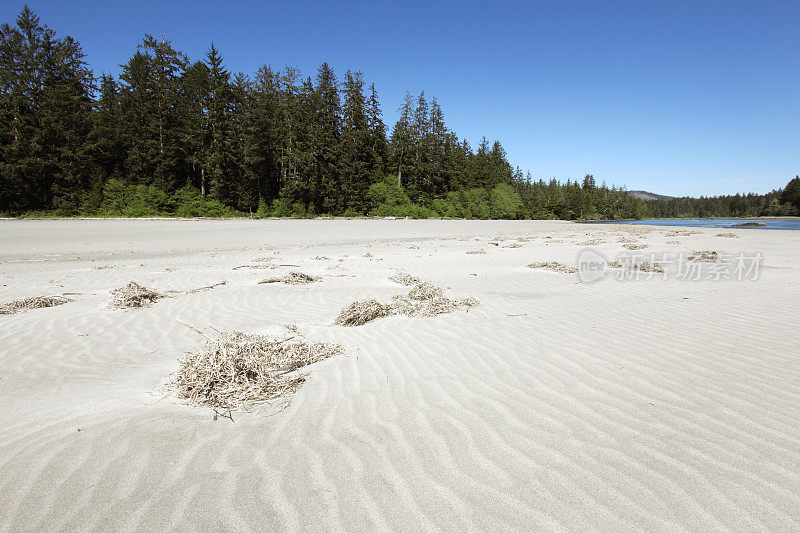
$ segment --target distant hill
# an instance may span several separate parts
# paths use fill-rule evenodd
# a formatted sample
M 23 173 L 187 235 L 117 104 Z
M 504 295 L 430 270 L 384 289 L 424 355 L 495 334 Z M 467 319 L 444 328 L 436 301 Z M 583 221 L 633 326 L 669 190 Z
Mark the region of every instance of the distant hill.
M 628 191 L 629 194 L 641 199 L 646 200 L 650 200 L 667 199 L 674 198 L 670 196 L 656 194 L 651 192 L 639 190 L 634 191 Z

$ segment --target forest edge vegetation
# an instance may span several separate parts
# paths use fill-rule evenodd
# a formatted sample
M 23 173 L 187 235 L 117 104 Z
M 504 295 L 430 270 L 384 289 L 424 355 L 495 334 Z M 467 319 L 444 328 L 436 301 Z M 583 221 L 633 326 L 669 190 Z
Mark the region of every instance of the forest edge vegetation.
M 330 65 L 322 63 L 313 79 L 290 65 L 279 71 L 263 65 L 253 76 L 229 73 L 213 42 L 203 61 L 192 61 L 168 40 L 146 35 L 117 78 L 105 73 L 97 78 L 87 64 L 80 44 L 69 36 L 60 38 L 26 6 L 18 15 L 15 26 L 5 23 L 0 30 L 0 213 L 6 216 L 128 216 L 230 217 L 241 216 L 310 217 L 322 215 L 473 218 L 600 219 L 615 220 L 647 217 L 790 216 L 800 215 L 800 178 L 793 178 L 785 188 L 768 193 L 701 198 L 661 198 L 644 201 L 621 188 L 598 185 L 590 174 L 579 181 L 536 180 L 511 165 L 500 142 L 482 138 L 476 150 L 446 127 L 443 110 L 435 99 L 407 94 L 397 122 L 388 136 L 375 84 L 367 85 L 361 72 L 347 71 L 340 83 Z

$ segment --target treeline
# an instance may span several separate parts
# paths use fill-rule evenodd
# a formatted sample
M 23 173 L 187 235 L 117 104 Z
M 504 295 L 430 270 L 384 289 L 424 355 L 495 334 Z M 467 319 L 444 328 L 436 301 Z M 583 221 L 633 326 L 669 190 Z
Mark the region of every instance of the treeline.
M 728 218 L 770 216 L 800 216 L 800 177 L 795 176 L 784 189 L 774 190 L 764 195 L 752 194 L 741 194 L 709 197 L 691 198 L 671 198 L 646 201 L 648 216 L 655 218 L 704 218 L 715 217 Z
M 582 184 L 535 181 L 512 167 L 500 142 L 482 139 L 475 150 L 446 126 L 443 110 L 435 99 L 407 94 L 396 125 L 387 133 L 376 88 L 359 72 L 347 71 L 341 81 L 327 63 L 322 64 L 312 78 L 289 66 L 279 72 L 265 65 L 252 76 L 230 73 L 213 43 L 202 61 L 192 61 L 169 41 L 146 35 L 117 78 L 107 74 L 95 78 L 78 43 L 70 37 L 60 38 L 26 6 L 13 25 L 4 24 L 0 30 L 0 213 L 11 214 L 232 216 L 255 213 L 262 216 L 373 215 L 497 218 L 633 218 L 645 215 L 645 204 L 614 187 L 597 186 L 589 175 Z

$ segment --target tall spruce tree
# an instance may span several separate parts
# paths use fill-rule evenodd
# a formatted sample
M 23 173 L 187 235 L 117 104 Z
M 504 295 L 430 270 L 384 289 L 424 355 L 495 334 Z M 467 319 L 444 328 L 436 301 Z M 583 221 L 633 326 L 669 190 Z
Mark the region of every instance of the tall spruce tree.
M 208 124 L 207 96 L 209 92 L 209 68 L 203 61 L 195 61 L 183 73 L 181 82 L 182 96 L 180 104 L 181 124 L 183 132 L 182 141 L 186 167 L 186 184 L 198 188 L 204 197 L 208 191 L 208 176 L 206 170 L 206 155 L 209 150 L 211 143 Z
M 412 132 L 414 144 L 414 156 L 409 180 L 407 180 L 406 188 L 411 198 L 416 201 L 423 196 L 429 197 L 432 189 L 430 178 L 430 132 L 429 109 L 423 90 L 418 97 L 412 124 Z
M 108 179 L 114 177 L 120 177 L 124 172 L 124 163 L 126 155 L 126 149 L 120 138 L 119 132 L 120 122 L 120 112 L 119 89 L 117 82 L 111 75 L 103 74 L 100 79 L 100 93 L 95 105 L 95 111 L 92 115 L 93 121 L 92 131 L 89 136 L 87 151 L 93 164 L 89 197 L 87 197 L 86 206 L 89 211 L 96 211 L 102 202 L 102 189 Z
M 313 138 L 315 161 L 315 175 L 314 184 L 316 192 L 314 196 L 315 209 L 319 213 L 323 212 L 330 213 L 336 212 L 343 203 L 340 186 L 340 164 L 341 108 L 338 83 L 334 71 L 328 63 L 324 63 L 318 68 L 315 91 L 316 97 L 316 116 L 313 124 L 314 130 Z
M 281 159 L 283 151 L 283 116 L 280 75 L 267 66 L 263 66 L 258 69 L 248 96 L 248 106 L 243 121 L 243 154 L 244 170 L 248 181 L 254 184 L 257 203 L 265 207 L 279 197 L 282 169 Z
M 359 72 L 347 71 L 343 88 L 344 98 L 342 124 L 340 168 L 342 189 L 343 196 L 340 205 L 340 210 L 351 209 L 362 213 L 367 208 L 367 192 L 372 181 L 371 169 L 375 166 L 374 157 L 370 149 L 370 133 L 365 101 L 363 75 Z
M 286 158 L 288 168 L 281 193 L 290 203 L 301 205 L 304 212 L 309 206 L 313 207 L 315 190 L 315 180 L 314 171 L 316 161 L 312 150 L 313 142 L 313 120 L 316 108 L 316 96 L 312 82 L 309 77 L 296 90 L 292 104 L 288 123 L 291 133 L 291 146 Z
M 413 98 L 409 92 L 406 92 L 403 105 L 399 110 L 400 116 L 394 126 L 391 138 L 391 157 L 390 170 L 397 175 L 397 184 L 404 187 L 412 174 L 415 151 L 414 144 L 414 135 L 412 127 L 412 122 L 414 114 L 414 109 Z
M 124 65 L 120 79 L 124 82 L 121 92 L 123 135 L 128 148 L 126 167 L 128 177 L 135 182 L 156 186 L 168 192 L 181 185 L 185 174 L 185 159 L 182 149 L 182 131 L 179 109 L 181 85 L 180 80 L 189 63 L 184 54 L 176 50 L 167 39 L 158 40 L 148 33 L 133 57 Z
M 369 133 L 369 143 L 372 156 L 372 164 L 370 170 L 373 177 L 373 181 L 379 181 L 383 176 L 387 169 L 388 163 L 388 144 L 386 136 L 386 127 L 382 119 L 382 113 L 376 89 L 373 82 L 370 86 L 370 92 L 367 104 L 367 117 Z
M 431 102 L 428 131 L 426 139 L 428 158 L 428 179 L 429 185 L 426 192 L 430 198 L 443 196 L 449 183 L 451 171 L 451 151 L 448 146 L 450 140 L 450 136 L 445 124 L 443 112 L 435 96 Z
M 206 126 L 208 145 L 201 159 L 202 168 L 208 182 L 211 196 L 225 204 L 235 205 L 235 181 L 236 177 L 233 143 L 233 112 L 234 108 L 233 91 L 230 81 L 230 73 L 224 68 L 222 57 L 212 42 L 205 61 L 208 79 L 204 102 L 206 113 Z

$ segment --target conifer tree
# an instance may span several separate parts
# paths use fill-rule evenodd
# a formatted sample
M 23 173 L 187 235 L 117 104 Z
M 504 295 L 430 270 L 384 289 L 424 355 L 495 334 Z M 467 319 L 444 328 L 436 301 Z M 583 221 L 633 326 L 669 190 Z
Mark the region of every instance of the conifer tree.
M 488 155 L 489 167 L 489 172 L 487 177 L 488 181 L 485 185 L 486 188 L 491 188 L 499 184 L 507 184 L 511 182 L 512 175 L 513 171 L 511 166 L 508 162 L 506 153 L 499 141 L 494 141 L 492 148 Z
M 211 197 L 230 205 L 234 204 L 235 178 L 232 144 L 233 140 L 233 91 L 230 81 L 230 73 L 224 68 L 222 57 L 212 42 L 205 61 L 208 79 L 203 108 L 206 110 L 206 134 L 208 144 L 201 158 L 201 166 L 208 183 Z
M 375 163 L 370 148 L 370 133 L 365 104 L 363 76 L 360 72 L 347 71 L 343 87 L 344 99 L 342 118 L 341 157 L 341 180 L 343 197 L 340 206 L 341 210 L 349 208 L 362 213 L 366 209 L 367 193 L 372 180 L 371 171 Z
M 314 185 L 315 177 L 314 173 L 316 160 L 312 151 L 313 139 L 313 120 L 316 109 L 316 97 L 313 85 L 310 78 L 304 81 L 295 93 L 290 110 L 291 114 L 288 118 L 288 124 L 291 134 L 291 146 L 286 158 L 288 167 L 281 193 L 290 203 L 302 205 L 303 210 L 313 205 L 315 189 Z
M 376 89 L 373 82 L 370 86 L 370 94 L 367 103 L 367 116 L 370 140 L 369 141 L 372 157 L 372 167 L 370 170 L 373 177 L 373 181 L 379 181 L 383 176 L 387 169 L 388 163 L 388 145 L 386 135 L 386 127 L 382 119 L 382 113 Z
M 419 200 L 421 195 L 427 195 L 431 192 L 430 179 L 430 149 L 429 136 L 430 128 L 428 104 L 423 90 L 418 97 L 412 123 L 412 131 L 414 147 L 414 155 L 409 178 L 406 184 L 406 188 L 412 200 Z
M 318 68 L 315 91 L 316 95 L 316 114 L 314 122 L 314 130 L 315 178 L 314 183 L 316 190 L 314 197 L 316 212 L 334 213 L 343 202 L 340 187 L 339 167 L 341 124 L 341 109 L 338 84 L 334 71 L 328 63 L 324 63 Z
M 205 166 L 206 158 L 211 142 L 208 126 L 207 97 L 209 90 L 209 68 L 203 61 L 195 61 L 183 72 L 181 84 L 182 94 L 180 109 L 183 132 L 182 141 L 186 167 L 186 184 L 196 187 L 204 197 L 208 191 L 208 177 Z
M 172 47 L 171 42 L 165 39 L 159 40 L 148 34 L 140 45 L 139 49 L 124 67 L 120 78 L 124 82 L 121 92 L 121 103 L 124 140 L 129 149 L 126 167 L 128 177 L 135 182 L 156 186 L 164 190 L 169 191 L 181 185 L 185 161 L 181 147 L 181 124 L 179 112 L 180 80 L 188 64 L 186 57 Z
M 429 197 L 438 197 L 444 194 L 448 186 L 451 172 L 451 151 L 448 145 L 451 141 L 450 136 L 445 124 L 443 112 L 435 97 L 431 100 L 431 107 L 429 117 L 429 127 L 426 139 L 426 149 L 428 156 L 428 178 L 429 186 L 426 191 Z
M 120 114 L 119 87 L 113 76 L 104 73 L 100 79 L 100 94 L 95 106 L 95 111 L 92 115 L 93 120 L 92 127 L 87 145 L 87 152 L 92 161 L 92 169 L 91 182 L 87 207 L 90 211 L 94 211 L 99 208 L 102 201 L 102 188 L 108 179 L 114 177 L 119 178 L 124 172 L 124 163 L 126 156 L 125 146 L 121 141 L 119 134 Z
M 391 140 L 391 151 L 392 155 L 391 160 L 390 170 L 397 174 L 398 186 L 405 186 L 412 172 L 414 157 L 414 136 L 412 126 L 412 121 L 414 114 L 414 110 L 413 99 L 410 93 L 406 92 L 403 106 L 399 109 L 400 116 L 393 129 Z
M 255 194 L 259 204 L 267 205 L 279 197 L 282 169 L 281 159 L 283 152 L 283 116 L 280 75 L 267 66 L 261 66 L 257 72 L 249 96 L 248 108 L 243 121 L 243 144 L 245 172 L 249 182 L 253 183 L 256 189 Z

